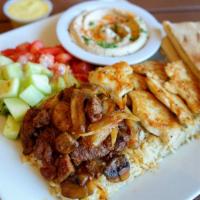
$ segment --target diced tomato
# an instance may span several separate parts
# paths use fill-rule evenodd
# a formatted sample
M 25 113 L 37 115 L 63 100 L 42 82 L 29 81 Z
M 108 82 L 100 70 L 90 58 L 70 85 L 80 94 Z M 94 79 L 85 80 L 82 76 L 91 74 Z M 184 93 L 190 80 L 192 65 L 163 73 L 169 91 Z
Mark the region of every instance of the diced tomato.
M 73 73 L 78 74 L 82 74 L 83 72 L 83 74 L 87 73 L 92 70 L 92 65 L 83 61 L 75 60 L 71 63 L 71 66 Z
M 27 52 L 26 54 L 19 55 L 17 59 L 17 62 L 20 62 L 22 64 L 26 64 L 29 60 L 31 62 L 35 62 L 35 55 L 32 54 Z
M 19 58 L 19 54 L 15 53 L 14 54 L 7 56 L 15 62 L 17 62 L 18 58 Z
M 55 61 L 56 61 L 60 63 L 66 64 L 68 62 L 72 59 L 72 56 L 69 54 L 65 53 L 61 53 L 57 55 L 56 54 Z
M 88 82 L 88 74 L 74 74 L 75 77 L 79 80 L 83 82 Z
M 30 50 L 30 46 L 31 44 L 27 42 L 23 43 L 17 46 L 16 49 L 17 52 L 22 51 L 26 51 L 26 52 Z
M 13 49 L 9 48 L 11 49 L 7 49 L 0 52 L 5 56 L 9 56 L 15 53 L 16 51 L 17 50 Z
M 44 66 L 44 67 L 49 68 L 54 64 L 54 60 L 55 60 L 53 55 L 49 54 L 43 54 L 41 55 L 40 56 L 38 62 Z
M 50 71 L 51 69 L 54 73 L 55 74 L 59 76 L 61 75 L 65 75 L 64 74 L 66 71 L 68 66 L 64 64 L 60 63 L 56 63 L 50 67 Z
M 42 48 L 39 52 L 42 54 L 50 54 L 55 55 L 63 53 L 65 53 L 65 52 L 62 48 L 58 47 L 48 47 L 46 48 Z
M 44 45 L 42 41 L 38 40 L 34 41 L 31 45 L 30 50 L 31 53 L 35 53 L 39 52 L 39 49 L 40 51 L 43 47 L 44 49 Z

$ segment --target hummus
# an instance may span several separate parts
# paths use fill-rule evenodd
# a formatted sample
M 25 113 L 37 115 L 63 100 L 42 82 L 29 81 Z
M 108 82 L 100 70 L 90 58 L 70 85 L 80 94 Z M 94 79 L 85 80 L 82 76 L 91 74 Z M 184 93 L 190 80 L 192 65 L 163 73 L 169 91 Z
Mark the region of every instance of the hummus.
M 147 27 L 144 21 L 139 17 L 134 15 L 134 14 L 124 10 L 114 9 L 107 9 L 104 8 L 90 11 L 86 11 L 82 13 L 73 20 L 69 28 L 70 34 L 74 42 L 85 50 L 98 55 L 115 57 L 118 56 L 123 56 L 134 53 L 142 47 L 146 42 L 148 38 L 148 32 Z

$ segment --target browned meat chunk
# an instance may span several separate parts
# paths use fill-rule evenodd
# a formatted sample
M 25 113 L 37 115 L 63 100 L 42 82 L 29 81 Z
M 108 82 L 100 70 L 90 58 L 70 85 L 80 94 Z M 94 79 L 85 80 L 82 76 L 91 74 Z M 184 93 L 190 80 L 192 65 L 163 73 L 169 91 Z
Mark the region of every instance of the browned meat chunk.
M 67 102 L 70 102 L 71 100 L 72 95 L 73 93 L 74 87 L 69 87 L 71 88 L 67 88 L 60 92 L 58 97 L 59 99 L 59 100 Z
M 63 132 L 69 131 L 72 125 L 71 118 L 70 107 L 69 103 L 67 103 L 62 101 L 58 103 L 55 107 L 52 114 L 52 119 L 53 123 L 57 129 Z
M 46 179 L 49 180 L 49 181 L 54 179 L 56 176 L 56 167 L 52 165 L 47 165 L 40 168 L 41 175 Z
M 86 105 L 85 110 L 88 118 L 92 123 L 98 121 L 102 118 L 103 107 L 102 106 L 101 100 L 97 97 L 93 97 L 93 98 L 88 99 Z
M 30 154 L 33 150 L 34 143 L 33 136 L 35 131 L 35 127 L 33 125 L 33 118 L 38 114 L 39 110 L 40 109 L 30 109 L 26 114 L 23 121 L 22 126 L 20 130 L 20 135 L 23 147 L 23 153 L 26 155 Z
M 40 160 L 44 163 L 51 163 L 53 160 L 53 150 L 55 138 L 57 133 L 56 132 L 54 128 L 49 127 L 41 131 L 40 134 L 39 134 L 34 147 L 34 151 L 33 151 L 36 158 Z
M 70 158 L 68 155 L 64 155 L 66 156 L 59 157 L 56 161 L 57 173 L 57 180 L 58 182 L 62 182 L 66 179 L 69 177 L 67 176 L 69 176 L 75 172 L 75 170 Z
M 126 180 L 129 176 L 130 170 L 130 165 L 128 159 L 124 156 L 126 155 L 120 155 L 115 157 L 114 157 L 108 164 L 105 169 L 104 173 L 107 179 L 112 182 L 117 182 Z
M 33 126 L 36 128 L 40 128 L 49 124 L 50 120 L 50 116 L 48 111 L 44 109 L 42 111 L 41 109 L 33 119 Z
M 120 131 L 120 128 L 118 134 L 117 139 L 115 144 L 115 148 L 114 151 L 117 152 L 122 152 L 126 147 L 130 139 L 130 135 L 126 132 L 124 132 Z
M 67 133 L 62 133 L 64 134 L 60 134 L 56 139 L 55 142 L 55 146 L 57 151 L 64 154 L 68 154 L 72 152 L 77 146 L 78 148 L 78 143 L 71 135 Z
M 40 160 L 44 163 L 51 163 L 52 159 L 52 154 L 53 152 L 51 147 L 48 143 L 41 141 L 43 140 L 38 139 L 36 142 L 36 145 L 34 147 L 34 154 L 36 158 Z
M 81 145 L 77 148 L 70 154 L 71 156 L 71 158 L 76 166 L 77 166 L 83 162 L 84 161 L 88 161 L 100 158 L 106 156 L 112 149 L 112 147 L 111 142 L 109 137 L 107 140 L 106 140 L 100 145 L 96 147 L 92 146 L 93 147 L 89 146 L 83 144 Z
M 98 178 L 102 173 L 103 172 L 106 165 L 106 164 L 104 161 L 100 160 L 91 160 L 93 161 L 88 161 L 85 165 L 86 168 L 89 174 L 93 177 Z

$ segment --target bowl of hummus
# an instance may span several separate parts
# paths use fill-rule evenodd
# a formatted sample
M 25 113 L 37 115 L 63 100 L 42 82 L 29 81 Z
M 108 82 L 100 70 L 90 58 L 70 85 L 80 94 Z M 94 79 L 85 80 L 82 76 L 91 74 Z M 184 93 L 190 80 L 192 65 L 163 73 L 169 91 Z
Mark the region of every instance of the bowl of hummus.
M 112 1 L 89 1 L 78 4 L 65 11 L 57 23 L 57 35 L 59 40 L 66 50 L 78 58 L 94 64 L 103 65 L 111 65 L 116 62 L 125 61 L 131 64 L 142 62 L 152 56 L 160 47 L 162 36 L 161 25 L 152 15 L 142 8 L 128 2 L 114 0 Z
M 90 11 L 86 11 L 82 13 L 73 20 L 69 27 L 69 31 L 70 35 L 75 43 L 87 51 L 93 53 L 97 55 L 115 57 L 120 56 L 124 56 L 132 54 L 141 48 L 146 42 L 148 38 L 148 29 L 143 19 L 139 17 L 128 11 L 119 9 L 100 8 L 95 10 Z

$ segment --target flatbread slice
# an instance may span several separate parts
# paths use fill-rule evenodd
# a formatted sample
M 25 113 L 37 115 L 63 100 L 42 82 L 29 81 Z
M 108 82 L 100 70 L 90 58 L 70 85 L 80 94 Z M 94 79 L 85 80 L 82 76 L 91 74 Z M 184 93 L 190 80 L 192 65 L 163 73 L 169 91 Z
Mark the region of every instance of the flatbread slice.
M 169 36 L 167 36 L 163 38 L 162 42 L 161 47 L 169 61 L 173 62 L 174 61 L 180 60 L 180 57 L 176 51 L 176 50 L 168 37 Z
M 188 22 L 176 23 L 172 23 L 166 20 L 163 24 L 165 30 L 169 38 L 179 55 L 188 66 L 199 79 L 200 79 L 200 22 Z

